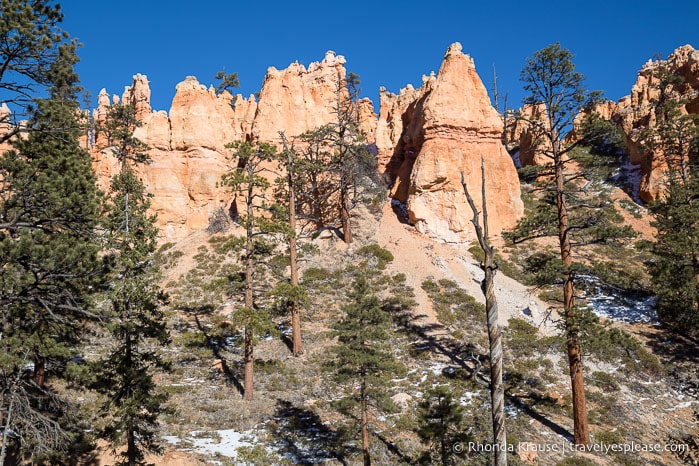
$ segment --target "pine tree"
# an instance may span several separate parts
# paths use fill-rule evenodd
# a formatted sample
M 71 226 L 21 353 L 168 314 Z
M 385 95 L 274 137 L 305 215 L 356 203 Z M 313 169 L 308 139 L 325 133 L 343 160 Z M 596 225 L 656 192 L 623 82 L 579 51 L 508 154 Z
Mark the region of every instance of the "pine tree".
M 291 317 L 292 333 L 292 355 L 297 356 L 303 353 L 303 348 L 301 326 L 301 306 L 308 301 L 305 289 L 299 284 L 299 268 L 298 263 L 299 253 L 297 241 L 298 230 L 296 210 L 297 206 L 296 183 L 299 157 L 294 148 L 293 143 L 290 147 L 283 131 L 280 135 L 283 145 L 283 150 L 279 157 L 280 164 L 284 169 L 287 175 L 277 179 L 277 188 L 276 196 L 282 206 L 280 214 L 284 217 L 282 221 L 286 227 L 283 232 L 288 244 L 288 249 L 290 276 L 289 282 L 283 282 L 278 285 L 274 292 L 282 301 L 282 306 L 287 310 Z
M 153 379 L 155 371 L 169 369 L 168 365 L 161 357 L 157 348 L 169 343 L 169 335 L 160 306 L 162 297 L 157 284 L 158 272 L 152 260 L 156 247 L 157 236 L 156 217 L 148 213 L 149 196 L 134 170 L 133 164 L 148 161 L 147 146 L 133 137 L 133 131 L 138 124 L 131 106 L 113 105 L 109 110 L 104 127 L 110 146 L 104 150 L 111 151 L 120 164 L 120 172 L 111 179 L 107 216 L 104 226 L 108 234 L 107 245 L 113 271 L 104 318 L 114 343 L 108 353 L 98 365 L 100 369 L 96 377 L 95 388 L 107 397 L 101 409 L 110 421 L 102 433 L 120 458 L 119 465 L 132 465 L 144 464 L 145 453 L 163 451 L 157 439 L 158 417 L 166 410 L 167 394 L 158 390 Z M 127 449 L 118 451 L 125 444 Z
M 75 413 L 47 382 L 50 377 L 61 377 L 65 374 L 66 361 L 76 356 L 83 341 L 86 322 L 96 319 L 89 297 L 101 274 L 102 266 L 97 256 L 99 245 L 94 233 L 99 217 L 99 197 L 89 155 L 79 144 L 82 125 L 77 96 L 77 75 L 72 71 L 76 61 L 75 44 L 65 43 L 56 49 L 57 54 L 41 77 L 52 84 L 47 98 L 35 101 L 27 138 L 13 140 L 14 149 L 0 155 L 0 183 L 2 187 L 0 202 L 0 357 L 0 422 L 6 430 L 17 432 L 22 454 L 29 454 L 37 460 L 53 451 L 65 452 L 72 441 L 64 423 Z M 9 436 L 3 436 L 1 464 L 7 451 Z
M 376 169 L 376 158 L 368 151 L 365 139 L 359 130 L 359 76 L 350 72 L 344 80 L 338 79 L 336 94 L 335 117 L 332 122 L 299 136 L 303 156 L 297 165 L 299 204 L 299 217 L 312 220 L 318 229 L 328 225 L 339 225 L 345 242 L 350 244 L 353 240 L 350 213 L 358 203 L 377 193 L 381 188 Z
M 333 153 L 332 144 L 332 127 L 327 125 L 314 130 L 304 133 L 297 138 L 298 144 L 297 152 L 299 156 L 295 164 L 295 175 L 294 179 L 297 204 L 296 212 L 299 219 L 306 223 L 311 223 L 317 231 L 336 222 L 337 218 L 334 200 L 337 190 L 336 176 L 327 168 L 331 166 Z
M 276 149 L 271 145 L 263 143 L 236 142 L 228 146 L 233 150 L 232 159 L 236 165 L 234 169 L 223 175 L 223 182 L 235 196 L 234 202 L 241 200 L 244 206 L 239 220 L 245 229 L 245 234 L 240 252 L 244 271 L 243 293 L 244 297 L 243 305 L 234 311 L 233 322 L 243 329 L 244 339 L 244 388 L 243 399 L 253 400 L 254 380 L 254 348 L 258 334 L 268 331 L 270 327 L 270 318 L 266 308 L 260 305 L 262 293 L 259 286 L 263 273 L 262 258 L 267 257 L 273 252 L 274 244 L 264 238 L 268 233 L 279 231 L 279 226 L 269 219 L 269 207 L 266 201 L 266 193 L 271 184 L 264 175 L 269 165 L 276 158 Z
M 664 172 L 664 191 L 660 199 L 649 206 L 655 220 L 654 225 L 658 231 L 656 240 L 651 249 L 654 255 L 649 265 L 653 288 L 658 298 L 658 315 L 661 320 L 686 334 L 693 335 L 699 333 L 699 116 L 683 112 L 686 102 L 676 91 L 682 88 L 682 77 L 672 74 L 664 63 L 660 62 L 655 73 L 657 96 L 654 100 L 655 125 L 648 128 L 642 136 L 642 142 L 646 149 L 662 161 Z
M 544 198 L 534 215 L 519 222 L 515 232 L 507 236 L 516 242 L 543 236 L 557 236 L 560 251 L 559 258 L 547 257 L 548 262 L 554 262 L 563 291 L 562 316 L 566 335 L 573 404 L 574 436 L 575 444 L 589 444 L 589 437 L 583 375 L 581 337 L 583 317 L 575 299 L 576 272 L 581 266 L 574 259 L 576 247 L 596 243 L 611 243 L 617 239 L 633 236 L 630 228 L 617 226 L 612 220 L 619 217 L 599 186 L 601 181 L 591 178 L 576 165 L 576 149 L 603 136 L 604 132 L 599 130 L 599 125 L 590 125 L 586 135 L 569 144 L 563 140 L 564 132 L 571 129 L 575 118 L 584 108 L 590 112 L 600 96 L 599 92 L 589 92 L 584 88 L 584 76 L 576 71 L 571 52 L 555 43 L 535 53 L 527 62 L 521 73 L 521 79 L 528 94 L 523 103 L 533 106 L 543 106 L 545 118 L 538 120 L 527 119 L 522 115 L 516 116 L 527 123 L 534 135 L 534 150 L 551 161 L 539 173 L 538 188 L 544 191 Z
M 331 349 L 335 357 L 330 364 L 334 371 L 336 380 L 341 383 L 349 383 L 358 388 L 351 396 L 345 397 L 342 401 L 344 407 L 349 408 L 358 407 L 360 414 L 360 425 L 362 444 L 363 461 L 365 466 L 371 465 L 369 428 L 370 400 L 380 409 L 392 409 L 392 403 L 382 385 L 402 368 L 390 352 L 389 348 L 391 317 L 382 307 L 379 298 L 373 293 L 365 276 L 360 274 L 354 281 L 352 289 L 347 295 L 349 303 L 343 306 L 344 318 L 332 326 L 334 336 L 338 337 L 338 343 Z
M 438 385 L 425 391 L 422 401 L 418 405 L 417 420 L 418 424 L 416 431 L 421 441 L 430 447 L 420 460 L 426 464 L 435 464 L 437 459 L 442 465 L 446 466 L 457 463 L 451 459 L 457 455 L 454 446 L 470 441 L 471 437 L 467 434 L 467 427 L 464 422 L 464 409 L 454 397 L 453 393 L 446 385 Z
M 12 123 L 12 130 L 0 136 L 0 143 L 7 141 L 21 129 L 16 120 L 26 116 L 35 102 L 35 98 L 44 90 L 54 85 L 55 64 L 60 58 L 60 47 L 68 37 L 59 27 L 63 19 L 60 6 L 51 1 L 30 0 L 0 0 L 0 92 L 3 104 L 8 104 L 13 112 L 5 119 L 0 119 L 0 124 Z

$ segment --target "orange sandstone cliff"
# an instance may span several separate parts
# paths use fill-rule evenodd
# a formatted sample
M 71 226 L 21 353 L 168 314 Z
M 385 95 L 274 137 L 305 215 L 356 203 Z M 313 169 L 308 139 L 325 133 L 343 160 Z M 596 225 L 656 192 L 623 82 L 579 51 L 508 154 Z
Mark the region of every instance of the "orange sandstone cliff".
M 190 77 L 177 85 L 170 112 L 151 111 L 149 82 L 145 76 L 138 74 L 120 97 L 110 97 L 104 89 L 100 94 L 94 120 L 104 120 L 109 104 L 120 101 L 133 106 L 142 125 L 134 134 L 151 147 L 152 163 L 141 168 L 141 176 L 153 197 L 152 202 L 164 240 L 174 240 L 207 226 L 209 217 L 218 208 L 229 209 L 230 197 L 219 185 L 220 176 L 228 170 L 225 144 L 237 140 L 251 140 L 280 144 L 279 132 L 284 131 L 288 139 L 332 121 L 346 73 L 344 57 L 328 51 L 322 61 L 305 66 L 295 63 L 283 70 L 269 68 L 257 101 L 254 97 L 233 96 L 226 92 L 219 94 Z M 397 96 L 381 91 L 381 114 L 377 120 L 370 99 L 361 99 L 359 109 L 360 127 L 370 145 L 377 150 L 380 168 L 393 183 L 392 197 L 407 204 L 411 220 L 419 231 L 444 241 L 462 241 L 474 239 L 470 213 L 460 182 L 460 171 L 464 172 L 476 202 L 480 204 L 480 159 L 484 156 L 491 234 L 498 234 L 502 228 L 513 226 L 523 210 L 516 171 L 500 140 L 502 122 L 490 101 L 470 57 L 462 53 L 460 44 L 453 44 L 448 50 L 438 75 L 424 78 L 422 87 L 416 90 L 409 87 Z M 105 151 L 98 135 L 93 146 L 94 165 L 103 187 L 116 169 L 115 160 Z
M 627 147 L 631 157 L 630 161 L 635 164 L 640 164 L 643 175 L 639 190 L 639 197 L 647 202 L 657 199 L 662 194 L 663 176 L 663 162 L 661 154 L 644 151 L 640 145 L 639 137 L 643 128 L 655 126 L 655 116 L 652 109 L 659 92 L 656 87 L 658 83 L 657 72 L 659 65 L 666 65 L 669 71 L 682 78 L 683 82 L 666 90 L 669 94 L 687 100 L 684 111 L 691 114 L 699 114 L 699 52 L 690 45 L 685 45 L 676 49 L 666 60 L 648 61 L 639 72 L 637 79 L 631 90 L 631 94 L 619 100 L 617 114 L 612 119 L 620 124 L 627 137 Z
M 641 143 L 641 136 L 644 129 L 656 126 L 654 107 L 659 95 L 658 82 L 658 71 L 661 66 L 666 66 L 671 73 L 682 78 L 682 83 L 672 85 L 665 89 L 666 94 L 686 101 L 682 110 L 686 114 L 699 114 L 699 52 L 688 44 L 678 48 L 665 60 L 647 61 L 639 72 L 630 94 L 620 99 L 617 103 L 609 101 L 598 104 L 594 110 L 604 119 L 616 123 L 623 131 L 626 137 L 626 148 L 631 163 L 640 166 L 642 175 L 638 189 L 638 197 L 647 203 L 656 200 L 662 195 L 665 166 L 663 154 L 645 150 Z M 526 124 L 520 121 L 515 121 L 508 125 L 508 138 L 514 145 L 519 147 L 522 165 L 535 164 L 543 165 L 547 160 L 538 160 L 530 156 L 531 139 L 528 134 Z M 573 130 L 566 136 L 566 140 L 573 141 L 576 137 L 576 129 L 584 117 L 584 111 L 576 119 Z M 537 118 L 541 112 L 526 106 L 520 111 L 529 118 Z
M 396 95 L 382 91 L 380 116 L 376 134 L 376 139 L 380 168 L 393 185 L 391 193 L 393 198 L 407 205 L 410 220 L 419 231 L 439 240 L 459 242 L 475 239 L 475 233 L 470 222 L 472 215 L 461 186 L 461 171 L 477 205 L 481 206 L 481 156 L 484 160 L 488 208 L 491 234 L 498 234 L 502 229 L 512 227 L 523 213 L 518 176 L 512 160 L 501 142 L 503 123 L 496 110 L 492 107 L 485 88 L 475 69 L 474 61 L 462 52 L 461 44 L 455 43 L 449 47 L 437 76 L 424 77 L 420 89 L 406 88 Z

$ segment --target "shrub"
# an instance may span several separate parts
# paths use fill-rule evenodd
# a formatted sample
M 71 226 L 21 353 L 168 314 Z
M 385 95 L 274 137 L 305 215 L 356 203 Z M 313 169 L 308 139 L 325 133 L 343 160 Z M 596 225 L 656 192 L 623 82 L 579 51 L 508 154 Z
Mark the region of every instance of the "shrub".
M 392 253 L 386 249 L 383 248 L 375 243 L 371 243 L 373 244 L 366 245 L 357 250 L 357 254 L 369 258 L 375 258 L 378 262 L 377 266 L 379 270 L 383 270 L 389 262 L 393 261 L 394 257 Z
M 594 439 L 598 444 L 607 445 L 620 444 L 624 443 L 624 439 L 620 432 L 616 431 L 608 430 L 604 430 L 606 431 L 601 431 L 594 434 Z

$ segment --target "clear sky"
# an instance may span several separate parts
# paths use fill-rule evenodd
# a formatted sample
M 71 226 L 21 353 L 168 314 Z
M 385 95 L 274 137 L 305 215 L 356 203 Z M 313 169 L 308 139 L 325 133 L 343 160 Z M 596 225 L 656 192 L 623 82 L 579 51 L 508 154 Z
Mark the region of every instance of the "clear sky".
M 408 83 L 419 87 L 422 75 L 438 69 L 445 51 L 452 42 L 462 42 L 463 50 L 474 58 L 477 69 L 492 97 L 493 64 L 496 68 L 501 99 L 508 92 L 510 107 L 520 107 L 522 95 L 519 73 L 528 55 L 556 41 L 574 53 L 577 70 L 586 75 L 589 89 L 601 89 L 613 101 L 628 93 L 642 64 L 657 53 L 665 57 L 680 45 L 690 44 L 699 49 L 699 0 L 674 1 L 623 0 L 547 1 L 447 1 L 443 0 L 365 1 L 225 1 L 133 0 L 105 1 L 63 0 L 64 29 L 81 42 L 79 72 L 83 86 L 91 92 L 93 105 L 101 88 L 120 95 L 135 73 L 147 74 L 151 84 L 153 109 L 168 111 L 177 83 L 192 74 L 205 84 L 211 84 L 216 71 L 238 72 L 243 96 L 259 91 L 268 66 L 284 68 L 296 60 L 306 65 L 321 60 L 328 49 L 347 57 L 347 69 L 361 75 L 363 95 L 377 103 L 380 85 L 395 93 Z

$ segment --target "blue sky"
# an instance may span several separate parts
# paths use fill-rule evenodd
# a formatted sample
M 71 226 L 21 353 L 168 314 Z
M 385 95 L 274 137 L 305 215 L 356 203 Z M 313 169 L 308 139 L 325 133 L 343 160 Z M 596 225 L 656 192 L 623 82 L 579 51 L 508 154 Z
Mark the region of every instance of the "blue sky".
M 437 72 L 447 46 L 457 40 L 474 59 L 479 73 L 491 95 L 494 64 L 496 68 L 501 99 L 507 92 L 511 108 L 520 106 L 522 95 L 519 73 L 528 55 L 556 41 L 576 54 L 576 68 L 586 76 L 589 89 L 600 89 L 614 101 L 628 93 L 642 64 L 657 53 L 665 57 L 677 47 L 688 43 L 699 49 L 699 2 L 695 1 L 550 1 L 364 1 L 231 1 L 127 0 L 90 2 L 78 0 L 61 1 L 66 17 L 63 28 L 82 43 L 78 68 L 83 86 L 93 95 L 93 105 L 101 87 L 120 95 L 135 73 L 146 74 L 151 82 L 153 108 L 168 110 L 177 84 L 188 75 L 197 76 L 200 82 L 210 85 L 217 70 L 238 71 L 241 83 L 239 92 L 246 95 L 259 91 L 268 65 L 283 69 L 295 60 L 305 64 L 322 59 L 328 49 L 346 56 L 348 69 L 362 76 L 362 94 L 377 103 L 380 85 L 395 93 L 408 83 L 419 86 L 423 73 Z

